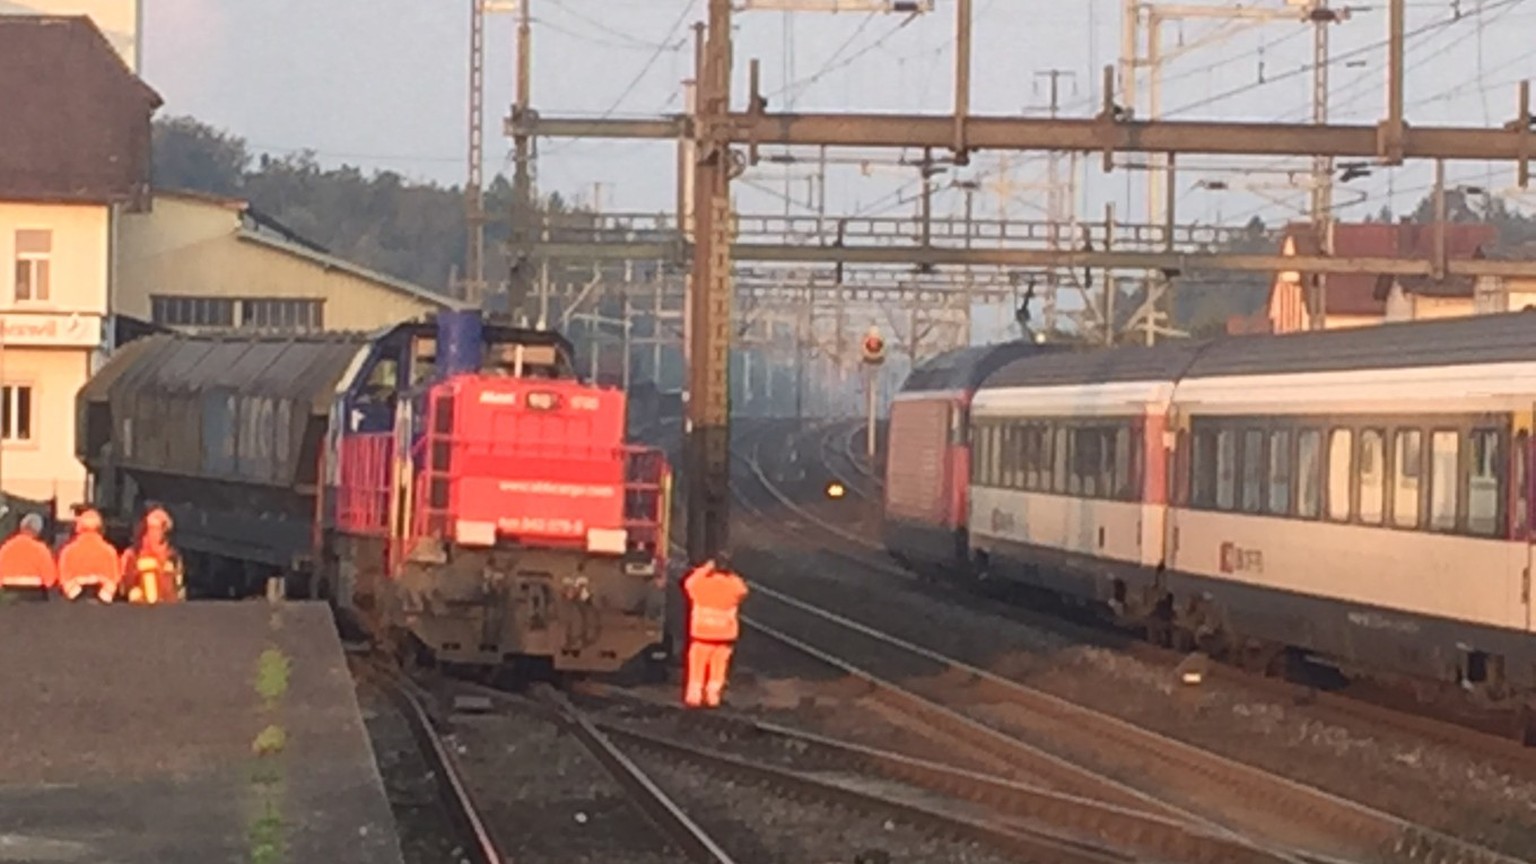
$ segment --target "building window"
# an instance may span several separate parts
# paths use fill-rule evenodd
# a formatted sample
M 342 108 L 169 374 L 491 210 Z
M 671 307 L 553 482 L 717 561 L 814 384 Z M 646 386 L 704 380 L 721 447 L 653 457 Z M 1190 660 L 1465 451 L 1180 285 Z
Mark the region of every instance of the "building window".
M 315 331 L 323 328 L 322 301 L 303 299 L 245 299 L 240 302 L 240 327 L 247 329 L 302 331 Z
M 154 323 L 166 326 L 224 328 L 233 327 L 235 323 L 236 301 L 225 298 L 178 296 L 152 296 L 151 301 L 151 315 Z
M 323 300 L 274 298 L 230 298 L 199 296 L 175 296 L 161 295 L 151 297 L 151 315 L 154 322 L 165 326 L 197 328 L 231 328 L 301 332 L 323 330 Z
M 15 232 L 15 300 L 36 302 L 47 301 L 50 295 L 52 231 L 45 229 L 20 229 Z
M 31 441 L 33 437 L 34 402 L 32 386 L 23 385 L 7 385 L 0 388 L 0 440 L 21 442 Z

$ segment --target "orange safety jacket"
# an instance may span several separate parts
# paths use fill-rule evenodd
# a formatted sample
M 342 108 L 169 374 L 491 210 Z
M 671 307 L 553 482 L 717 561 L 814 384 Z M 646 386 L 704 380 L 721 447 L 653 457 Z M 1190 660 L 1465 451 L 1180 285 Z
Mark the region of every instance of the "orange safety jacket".
M 733 572 L 716 570 L 707 563 L 696 568 L 685 577 L 682 588 L 690 603 L 689 637 L 694 640 L 708 642 L 735 642 L 739 636 L 738 608 L 749 592 L 745 582 Z
M 174 549 L 162 540 L 158 542 L 145 539 L 136 547 L 125 550 L 122 557 L 123 581 L 130 602 L 144 604 L 173 603 L 184 599 L 182 574 L 179 558 Z
M 95 531 L 79 533 L 63 547 L 58 558 L 59 583 L 66 596 L 75 597 L 88 585 L 95 584 L 98 597 L 104 601 L 109 601 L 116 593 L 122 572 L 118 551 L 111 543 Z
M 49 547 L 40 540 L 19 531 L 0 545 L 0 588 L 52 588 L 59 582 L 53 554 Z

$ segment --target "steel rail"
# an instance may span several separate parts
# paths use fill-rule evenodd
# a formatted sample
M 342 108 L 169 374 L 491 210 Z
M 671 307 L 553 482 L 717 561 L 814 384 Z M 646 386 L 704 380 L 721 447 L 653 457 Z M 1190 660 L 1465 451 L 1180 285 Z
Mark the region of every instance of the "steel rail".
M 1447 747 L 1474 751 L 1498 767 L 1512 762 L 1536 768 L 1536 748 L 1522 745 L 1523 726 L 1491 732 L 1490 726 L 1501 718 L 1443 718 L 1342 693 L 1329 692 L 1281 677 L 1275 677 L 1225 661 L 1210 667 L 1207 676 L 1262 691 L 1277 699 L 1308 704 L 1358 723 L 1383 724 Z M 856 553 L 843 548 L 825 547 L 822 553 L 877 572 L 911 582 L 924 580 L 887 558 L 883 544 L 815 519 L 763 473 L 755 456 L 742 456 L 744 463 L 767 493 L 788 509 L 812 520 L 818 529 L 834 535 L 860 550 Z M 1116 645 L 1116 649 L 1148 662 L 1173 666 L 1183 661 L 1188 655 L 1147 641 L 1141 633 L 1109 623 L 1088 625 L 1015 605 L 1008 607 L 1006 614 L 1024 624 L 1040 627 L 1097 645 L 1105 632 L 1137 639 L 1128 646 Z M 738 500 L 749 510 L 761 516 L 762 508 L 742 495 Z
M 372 664 L 363 664 L 362 668 L 396 705 L 405 719 L 432 774 L 449 817 L 464 838 L 466 855 L 473 864 L 502 864 L 510 860 L 499 847 L 481 815 L 456 760 L 438 735 L 423 701 L 414 691 L 413 685 L 400 673 L 381 669 Z
M 847 634 L 858 634 L 896 651 L 940 665 L 985 688 L 996 702 L 1024 709 L 1038 726 L 1047 727 L 1058 740 L 1089 739 L 1100 752 L 1107 747 L 1135 755 L 1136 761 L 1154 765 L 1160 777 L 1178 776 L 1229 799 L 1235 799 L 1327 834 L 1348 848 L 1330 851 L 1346 854 L 1387 854 L 1416 860 L 1494 864 L 1520 864 L 1516 859 L 1413 822 L 1199 748 L 1074 703 L 893 636 L 762 585 L 754 585 L 754 593 L 838 627 L 840 645 Z M 793 637 L 751 620 L 750 625 L 770 636 L 881 686 L 902 689 Z M 977 724 L 1011 740 L 1019 740 L 985 724 Z
M 993 809 L 1005 816 L 1049 825 L 1084 836 L 1108 838 L 1116 851 L 1150 859 L 1229 864 L 1276 861 L 1276 857 L 1245 843 L 1188 825 L 1178 820 L 1030 784 L 760 720 L 731 712 L 686 712 L 669 703 L 652 700 L 636 694 L 599 686 L 588 689 L 594 695 L 611 702 L 623 701 L 655 711 L 662 716 L 675 716 L 690 727 L 743 737 L 779 739 L 795 747 L 797 755 L 834 764 L 855 764 L 878 775 L 939 794 Z
M 562 694 L 547 686 L 538 689 L 539 698 L 556 709 L 571 731 L 657 827 L 695 864 L 737 864 L 733 858 L 637 765 L 616 746 L 612 740 Z
M 999 822 L 994 819 L 888 795 L 803 772 L 763 764 L 619 724 L 602 723 L 603 730 L 641 747 L 682 758 L 733 776 L 744 776 L 795 793 L 808 795 L 861 812 L 875 812 L 926 827 L 933 832 L 979 842 L 1004 851 L 1028 856 L 1028 860 L 1048 864 L 1128 864 L 1136 859 L 1110 847 L 1035 826 Z

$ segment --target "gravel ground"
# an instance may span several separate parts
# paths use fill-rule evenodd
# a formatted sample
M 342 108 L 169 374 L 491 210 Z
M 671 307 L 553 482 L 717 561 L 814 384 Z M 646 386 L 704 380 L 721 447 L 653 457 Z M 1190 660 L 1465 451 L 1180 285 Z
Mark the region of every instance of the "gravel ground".
M 933 838 L 906 824 L 811 801 L 789 799 L 768 786 L 717 778 L 667 759 L 637 752 L 636 761 L 741 863 L 746 864 L 853 864 L 857 862 L 921 862 L 925 864 L 997 864 L 1009 861 L 975 844 Z
M 741 549 L 737 559 L 752 578 L 914 642 L 1160 732 L 1522 858 L 1536 858 L 1536 780 L 1524 766 L 1500 766 L 1398 730 L 1363 728 L 1318 721 L 1302 706 L 1281 703 L 1232 682 L 1211 680 L 1194 691 L 1176 684 L 1170 671 L 1105 648 L 1078 644 L 1065 637 L 963 605 L 936 602 L 906 583 L 819 555 L 785 551 L 778 542 L 774 551 Z
M 867 697 L 868 685 L 831 670 L 822 663 L 746 628 L 734 658 L 725 701 L 728 708 L 749 714 L 756 719 L 805 730 L 850 742 L 1017 780 L 1030 779 L 982 752 L 952 741 L 935 740 L 930 729 L 888 705 Z M 682 684 L 675 682 L 665 685 L 632 689 L 657 701 L 677 700 Z
M 457 834 L 440 801 L 434 775 L 419 750 L 408 723 L 386 696 L 371 685 L 360 681 L 357 688 L 359 705 L 396 822 L 404 864 L 455 864 L 466 861 Z
M 682 859 L 577 740 L 546 720 L 511 710 L 481 715 L 455 715 L 452 743 L 479 805 L 507 855 L 520 864 L 671 864 Z

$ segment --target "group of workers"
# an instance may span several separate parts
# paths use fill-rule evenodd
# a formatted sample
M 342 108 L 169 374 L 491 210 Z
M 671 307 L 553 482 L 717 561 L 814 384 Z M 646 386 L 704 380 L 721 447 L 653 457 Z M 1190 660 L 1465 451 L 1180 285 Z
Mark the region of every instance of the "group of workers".
M 173 520 L 162 507 L 150 507 L 138 525 L 129 548 L 120 552 L 104 534 L 103 519 L 98 511 L 84 508 L 76 514 L 73 537 L 56 554 L 43 539 L 44 519 L 36 513 L 23 517 L 17 531 L 0 546 L 0 596 L 8 599 L 47 600 L 56 594 L 69 601 L 111 603 L 121 599 L 138 605 L 177 602 L 185 599 L 184 578 L 179 555 L 169 541 Z

